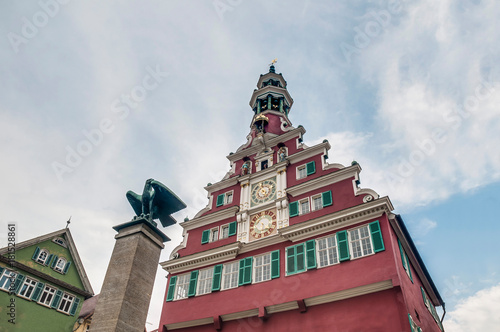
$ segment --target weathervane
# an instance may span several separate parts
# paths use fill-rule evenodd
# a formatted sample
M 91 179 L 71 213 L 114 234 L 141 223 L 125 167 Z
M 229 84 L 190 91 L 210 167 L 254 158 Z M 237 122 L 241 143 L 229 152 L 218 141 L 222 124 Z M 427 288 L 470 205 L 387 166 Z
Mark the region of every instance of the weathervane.
M 277 62 L 277 58 L 276 58 L 272 60 L 270 64 L 270 66 L 272 66 Z

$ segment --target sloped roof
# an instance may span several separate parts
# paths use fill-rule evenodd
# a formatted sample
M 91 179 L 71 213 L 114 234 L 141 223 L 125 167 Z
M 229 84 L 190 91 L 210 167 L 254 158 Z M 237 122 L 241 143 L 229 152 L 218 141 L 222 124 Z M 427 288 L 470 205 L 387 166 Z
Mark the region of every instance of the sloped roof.
M 16 244 L 16 250 L 20 250 L 46 241 L 51 240 L 56 237 L 63 237 L 66 241 L 68 249 L 69 250 L 78 273 L 83 285 L 86 292 L 92 295 L 94 294 L 90 282 L 86 273 L 84 267 L 77 250 L 69 228 L 65 228 L 60 230 L 47 234 L 24 241 Z M 5 248 L 0 248 L 0 255 L 8 254 L 8 247 L 3 247 Z

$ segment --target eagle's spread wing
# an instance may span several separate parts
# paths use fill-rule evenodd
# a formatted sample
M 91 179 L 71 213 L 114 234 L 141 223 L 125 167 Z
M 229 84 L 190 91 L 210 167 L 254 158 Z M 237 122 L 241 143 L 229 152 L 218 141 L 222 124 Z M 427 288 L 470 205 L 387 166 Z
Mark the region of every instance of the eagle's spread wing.
M 169 189 L 161 183 L 157 181 L 153 180 L 151 184 L 155 191 L 153 202 L 154 209 L 153 215 L 153 219 L 160 219 L 161 223 L 165 227 L 172 225 L 176 223 L 175 219 L 170 216 L 172 214 L 185 208 L 186 204 Z
M 137 216 L 140 216 L 142 213 L 142 196 L 137 194 L 132 191 L 128 191 L 126 194 L 126 196 L 128 200 L 135 212 Z

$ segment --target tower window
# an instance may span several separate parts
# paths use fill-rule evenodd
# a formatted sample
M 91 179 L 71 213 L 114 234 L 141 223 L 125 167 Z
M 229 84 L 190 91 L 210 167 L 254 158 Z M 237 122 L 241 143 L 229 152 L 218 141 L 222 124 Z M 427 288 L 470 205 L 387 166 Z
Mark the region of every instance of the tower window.
M 349 231 L 350 242 L 352 254 L 352 258 L 356 258 L 371 254 L 373 253 L 371 242 L 370 232 L 367 225 L 360 228 Z
M 209 268 L 204 270 L 200 270 L 197 283 L 198 283 L 197 295 L 201 295 L 206 294 L 211 292 L 212 288 L 212 282 L 214 269 L 213 268 Z
M 188 297 L 188 291 L 190 279 L 190 274 L 189 273 L 182 275 L 178 276 L 176 286 L 174 298 L 174 300 L 184 299 Z
M 222 290 L 238 287 L 238 280 L 239 262 L 233 262 L 235 263 L 224 264 L 223 271 Z
M 299 212 L 300 215 L 305 214 L 310 212 L 309 205 L 309 199 L 307 198 L 305 199 L 300 201 L 299 203 L 299 207 L 300 211 Z
M 219 235 L 219 231 L 218 227 L 216 228 L 214 228 L 210 230 L 210 237 L 209 242 L 213 242 L 218 240 Z
M 271 253 L 255 257 L 254 274 L 254 282 L 258 282 L 270 280 L 271 278 Z
M 317 239 L 317 249 L 318 261 L 319 267 L 329 266 L 335 264 L 339 262 L 338 258 L 336 238 L 335 234 L 325 238 Z
M 267 169 L 268 167 L 268 160 L 265 160 L 261 162 L 261 170 Z

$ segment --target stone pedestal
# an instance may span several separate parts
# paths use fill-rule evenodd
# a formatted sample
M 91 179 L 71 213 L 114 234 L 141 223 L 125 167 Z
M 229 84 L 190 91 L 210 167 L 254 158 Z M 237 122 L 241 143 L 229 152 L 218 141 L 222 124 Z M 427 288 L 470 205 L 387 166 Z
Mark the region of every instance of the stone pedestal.
M 90 332 L 105 332 L 126 331 L 143 332 L 144 330 L 153 287 L 159 261 L 160 253 L 169 238 L 146 220 L 142 218 L 135 218 L 133 221 L 113 227 L 118 233 L 115 237 L 116 241 L 96 308 L 92 320 Z

